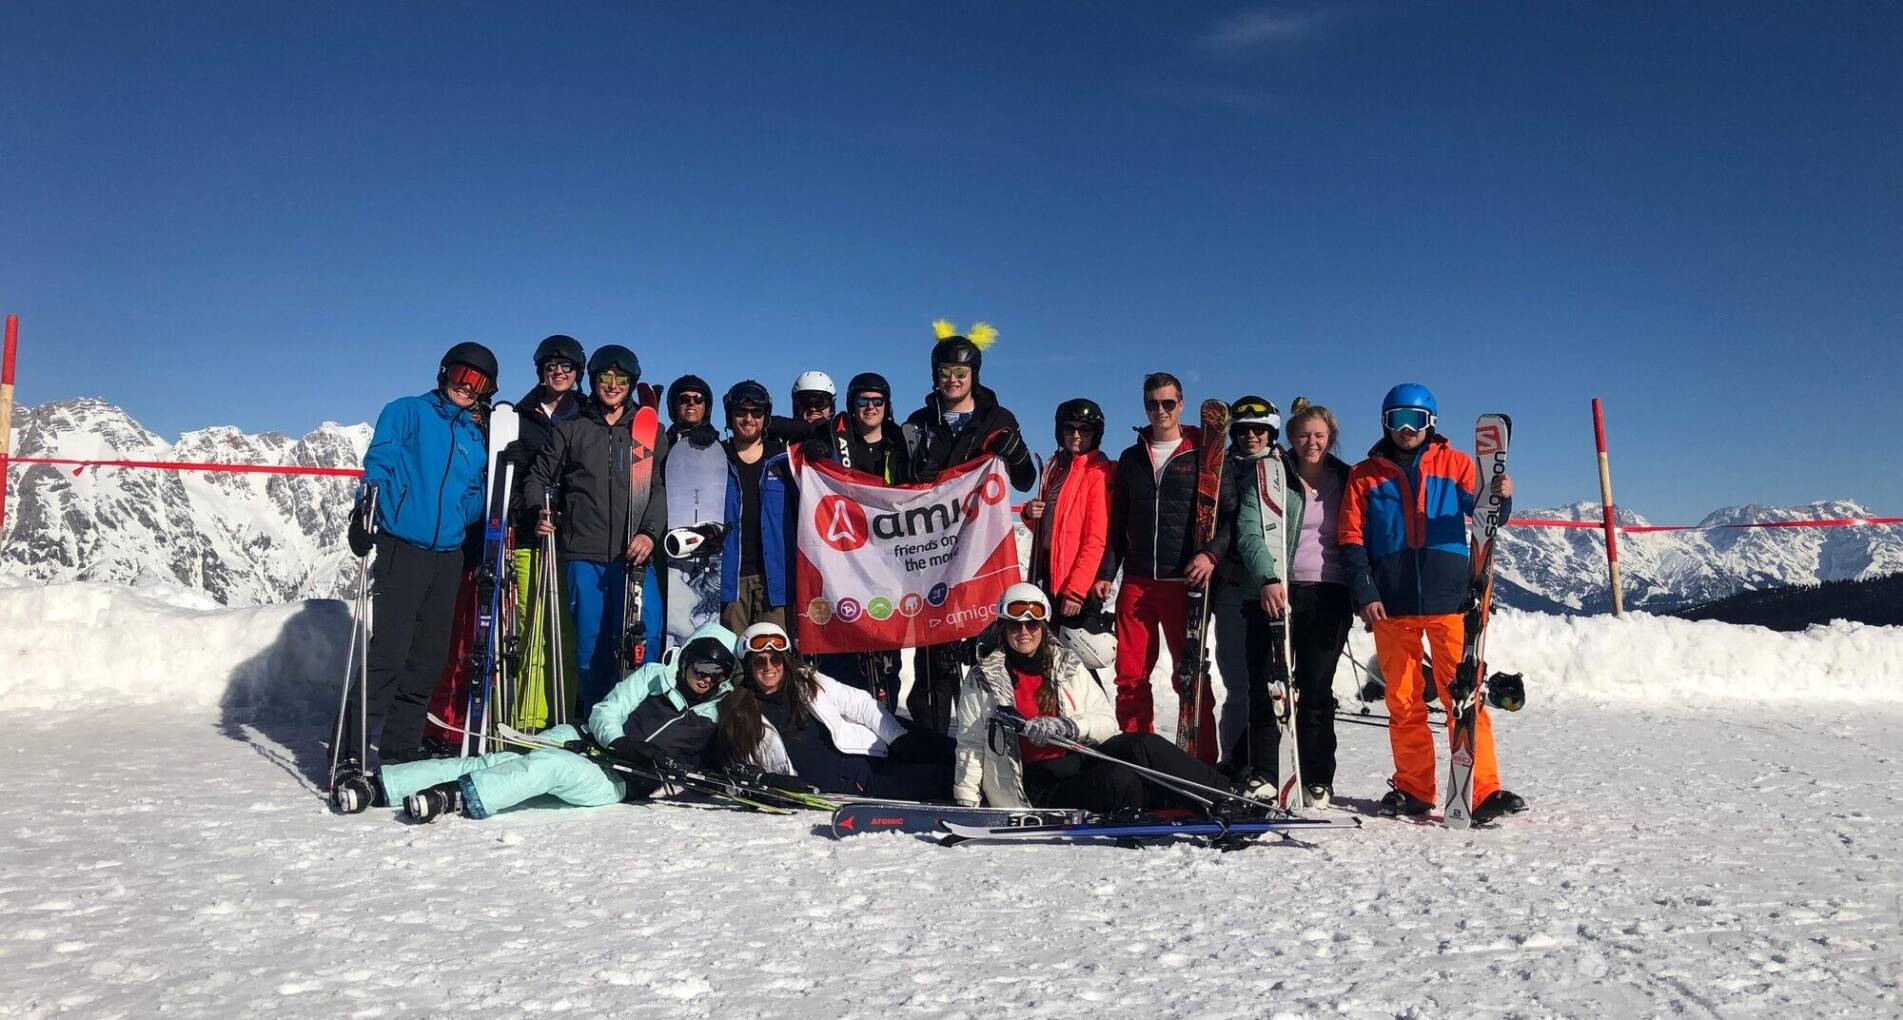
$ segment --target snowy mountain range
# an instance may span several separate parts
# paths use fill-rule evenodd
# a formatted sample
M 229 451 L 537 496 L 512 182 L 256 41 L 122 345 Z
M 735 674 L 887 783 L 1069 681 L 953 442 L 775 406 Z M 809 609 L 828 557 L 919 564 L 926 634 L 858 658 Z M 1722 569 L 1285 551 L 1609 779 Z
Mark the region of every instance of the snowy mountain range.
M 204 591 L 223 605 L 247 605 L 343 594 L 355 575 L 343 540 L 354 484 L 349 478 L 179 472 L 109 468 L 83 471 L 51 465 L 13 465 L 5 534 L 0 536 L 0 573 L 38 581 L 89 580 L 134 583 L 151 578 Z M 1664 611 L 1711 600 L 1742 590 L 1873 577 L 1903 571 L 1903 527 L 1689 531 L 1621 536 L 1621 562 L 1628 607 Z M 216 427 L 186 433 L 173 443 L 143 428 L 123 410 L 103 400 L 83 397 L 16 411 L 15 455 L 80 459 L 162 460 L 356 467 L 369 443 L 371 426 L 325 423 L 301 438 Z M 1562 613 L 1603 612 L 1609 603 L 1603 547 L 1597 530 L 1523 527 L 1508 529 L 1499 552 L 1498 594 L 1503 603 L 1521 609 Z M 1716 510 L 1699 523 L 1709 525 L 1873 515 L 1854 501 L 1824 501 L 1798 507 L 1745 506 Z M 1597 521 L 1598 504 L 1519 511 L 1524 518 Z M 1643 526 L 1647 520 L 1621 508 L 1620 523 Z

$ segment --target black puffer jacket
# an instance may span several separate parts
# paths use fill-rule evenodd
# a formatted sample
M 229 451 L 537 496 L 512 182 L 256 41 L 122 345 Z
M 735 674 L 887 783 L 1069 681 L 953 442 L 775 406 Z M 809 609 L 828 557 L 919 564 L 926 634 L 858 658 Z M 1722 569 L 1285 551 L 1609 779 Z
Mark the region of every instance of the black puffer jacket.
M 556 536 L 561 559 L 611 563 L 621 556 L 632 536 L 629 526 L 632 412 L 611 426 L 602 416 L 600 405 L 590 399 L 578 417 L 557 423 L 547 446 L 537 456 L 529 474 L 524 496 L 525 512 L 532 513 L 541 509 L 545 489 L 553 488 L 560 512 Z M 648 499 L 632 532 L 649 536 L 657 545 L 666 529 L 665 473 L 659 468 L 667 447 L 665 435 L 657 432 Z
M 1000 443 L 1008 451 L 1005 459 L 1012 487 L 1027 493 L 1036 482 L 1036 469 L 1027 446 L 1022 440 L 1015 415 L 998 403 L 994 392 L 980 384 L 973 388 L 974 407 L 972 420 L 966 428 L 954 436 L 944 421 L 940 396 L 935 390 L 927 397 L 925 405 L 910 415 L 903 426 L 904 441 L 908 449 L 913 482 L 933 483 L 940 472 L 978 457 L 985 451 L 987 441 L 996 434 L 992 449 L 998 449 Z M 1008 431 L 1013 437 L 999 435 Z
M 1183 441 L 1165 466 L 1160 486 L 1152 469 L 1148 449 L 1148 427 L 1138 429 L 1138 441 L 1123 451 L 1118 460 L 1113 478 L 1108 548 L 1098 579 L 1112 580 L 1120 567 L 1129 576 L 1165 579 L 1181 578 L 1198 548 L 1193 541 L 1194 508 L 1196 492 L 1197 452 L 1201 447 L 1200 428 L 1183 426 Z
M 522 544 L 525 536 L 532 536 L 539 502 L 531 508 L 524 497 L 528 489 L 528 476 L 538 455 L 551 441 L 557 424 L 580 416 L 585 400 L 573 389 L 564 393 L 555 401 L 552 413 L 544 413 L 543 405 L 548 396 L 543 385 L 537 384 L 516 403 L 519 425 L 519 438 L 508 450 L 516 465 L 516 490 L 512 495 L 511 506 L 518 531 L 518 544 Z

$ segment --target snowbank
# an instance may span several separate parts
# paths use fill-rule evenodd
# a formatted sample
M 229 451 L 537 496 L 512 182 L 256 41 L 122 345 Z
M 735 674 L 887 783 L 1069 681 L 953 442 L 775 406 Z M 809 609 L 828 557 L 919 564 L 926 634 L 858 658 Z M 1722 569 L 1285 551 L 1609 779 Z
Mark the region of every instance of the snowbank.
M 332 714 L 350 629 L 347 606 L 336 600 L 316 600 L 237 609 L 216 608 L 204 594 L 172 586 L 140 588 L 77 581 L 50 585 L 0 584 L 0 711 L 58 711 L 148 707 L 217 708 L 236 721 L 322 722 Z M 1796 633 L 1634 614 L 1622 618 L 1553 616 L 1501 610 L 1490 634 L 1490 667 L 1525 674 L 1533 707 L 1574 698 L 1644 704 L 1709 706 L 1732 702 L 1903 702 L 1903 630 L 1840 622 Z M 1153 676 L 1161 721 L 1175 718 L 1167 658 Z M 1336 679 L 1345 700 L 1359 684 L 1353 667 L 1345 658 Z M 1364 663 L 1373 654 L 1370 638 L 1357 627 L 1350 650 Z
M 204 593 L 174 586 L 129 587 L 99 583 L 72 583 L 0 586 L 0 711 L 66 711 L 150 707 L 220 708 L 235 720 L 318 721 L 332 715 L 350 628 L 347 604 L 332 599 L 233 609 L 219 607 Z

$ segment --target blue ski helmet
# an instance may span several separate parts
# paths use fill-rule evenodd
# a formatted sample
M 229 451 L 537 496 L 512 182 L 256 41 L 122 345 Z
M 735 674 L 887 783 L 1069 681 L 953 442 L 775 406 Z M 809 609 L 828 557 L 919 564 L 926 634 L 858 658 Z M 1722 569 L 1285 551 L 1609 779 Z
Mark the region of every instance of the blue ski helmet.
M 1432 392 L 1426 386 L 1416 383 L 1402 383 L 1391 388 L 1384 398 L 1382 406 L 1383 413 L 1396 408 L 1416 408 L 1424 410 L 1437 417 L 1437 402 Z

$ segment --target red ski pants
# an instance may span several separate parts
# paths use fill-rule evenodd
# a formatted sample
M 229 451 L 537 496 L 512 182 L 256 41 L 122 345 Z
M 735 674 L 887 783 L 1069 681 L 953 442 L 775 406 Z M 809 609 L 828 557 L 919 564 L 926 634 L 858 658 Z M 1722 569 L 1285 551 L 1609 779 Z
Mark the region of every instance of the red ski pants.
M 1154 707 L 1150 676 L 1158 661 L 1160 649 L 1156 639 L 1159 630 L 1174 659 L 1181 657 L 1186 617 L 1186 584 L 1183 580 L 1133 577 L 1124 575 L 1116 606 L 1117 657 L 1116 662 L 1116 712 L 1121 731 L 1129 733 L 1154 733 Z M 1200 732 L 1208 736 L 1198 744 L 1207 746 L 1207 760 L 1213 760 L 1216 746 L 1213 696 L 1206 687 L 1203 699 L 1204 711 L 1199 720 Z
M 1375 646 L 1384 681 L 1386 706 L 1390 716 L 1389 734 L 1395 769 L 1392 781 L 1397 789 L 1431 804 L 1438 804 L 1434 741 L 1423 696 L 1423 638 L 1431 650 L 1439 698 L 1448 718 L 1451 744 L 1453 708 L 1448 692 L 1455 667 L 1463 658 L 1464 619 L 1459 613 L 1442 615 L 1392 617 L 1374 624 Z M 1476 706 L 1475 759 L 1473 774 L 1473 803 L 1477 806 L 1500 787 L 1489 713 L 1483 703 Z

